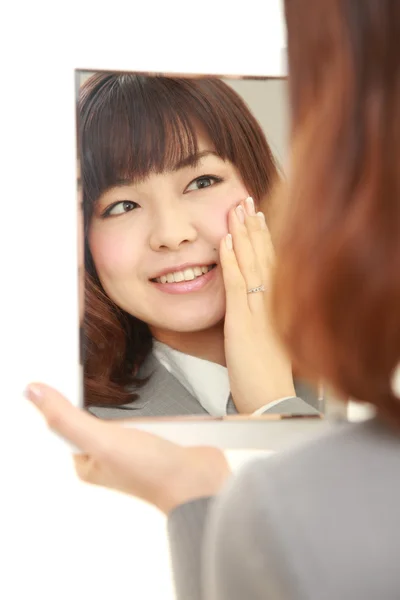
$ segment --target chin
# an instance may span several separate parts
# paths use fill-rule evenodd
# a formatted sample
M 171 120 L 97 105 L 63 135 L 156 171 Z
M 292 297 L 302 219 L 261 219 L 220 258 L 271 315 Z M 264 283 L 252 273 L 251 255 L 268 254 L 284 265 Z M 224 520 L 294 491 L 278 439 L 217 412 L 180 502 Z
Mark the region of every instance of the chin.
M 187 314 L 171 315 L 170 318 L 166 317 L 163 322 L 158 324 L 158 327 L 179 333 L 194 333 L 206 330 L 216 326 L 224 319 L 225 313 L 225 306 L 221 307 L 218 311 L 214 305 L 211 315 L 209 310 L 207 313 L 196 312 L 198 314 Z

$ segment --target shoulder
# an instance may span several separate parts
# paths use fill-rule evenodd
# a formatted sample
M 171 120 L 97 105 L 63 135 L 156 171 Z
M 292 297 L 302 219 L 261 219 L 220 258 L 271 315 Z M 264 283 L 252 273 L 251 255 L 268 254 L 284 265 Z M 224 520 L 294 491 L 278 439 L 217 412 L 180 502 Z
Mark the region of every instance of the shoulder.
M 376 485 L 377 480 L 383 484 L 392 479 L 394 469 L 400 468 L 400 438 L 374 419 L 360 424 L 342 424 L 334 426 L 331 431 L 312 440 L 270 457 L 263 457 L 255 460 L 245 466 L 235 479 L 235 486 L 250 489 L 259 497 L 259 492 L 263 490 L 272 496 L 279 495 L 281 505 L 288 501 L 287 492 L 296 490 L 296 498 L 308 499 L 308 505 L 318 504 L 322 496 L 328 500 L 330 494 L 350 494 L 351 489 L 367 488 Z M 400 482 L 397 487 L 400 496 Z
M 201 598 L 200 589 L 206 590 L 206 598 L 232 598 L 314 600 L 375 600 L 379 598 L 397 598 L 400 587 L 400 573 L 397 565 L 400 546 L 398 506 L 400 501 L 400 487 L 393 476 L 400 468 L 400 440 L 375 421 L 360 425 L 340 425 L 318 439 L 274 456 L 258 459 L 244 466 L 228 483 L 218 497 L 200 500 L 178 507 L 170 519 L 170 534 L 173 538 L 172 551 L 180 598 Z M 388 492 L 393 479 L 395 487 Z
M 246 524 L 241 534 L 253 537 L 261 560 L 273 561 L 274 568 L 300 593 L 297 597 L 317 598 L 323 588 L 327 598 L 362 598 L 393 597 L 394 590 L 400 588 L 400 576 L 397 566 L 397 557 L 400 551 L 399 526 L 400 484 L 394 474 L 400 471 L 400 438 L 374 420 L 363 424 L 336 426 L 332 432 L 301 446 L 271 457 L 261 458 L 245 466 L 231 482 L 230 487 L 215 503 L 215 524 L 220 519 L 226 523 L 225 531 L 231 530 L 236 519 Z

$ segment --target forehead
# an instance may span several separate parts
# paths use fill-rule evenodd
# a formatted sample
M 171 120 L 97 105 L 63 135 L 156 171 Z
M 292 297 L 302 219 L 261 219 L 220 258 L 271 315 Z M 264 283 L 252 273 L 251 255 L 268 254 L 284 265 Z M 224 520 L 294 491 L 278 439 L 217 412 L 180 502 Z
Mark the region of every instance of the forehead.
M 182 169 L 190 167 L 194 168 L 201 162 L 211 158 L 218 160 L 220 158 L 216 152 L 214 144 L 206 134 L 200 130 L 196 130 L 196 137 L 197 151 L 193 154 L 189 153 L 176 163 L 168 165 L 163 171 L 151 170 L 141 177 L 131 177 L 129 176 L 120 178 L 115 186 L 111 186 L 111 188 L 128 185 L 132 185 L 134 183 L 140 184 L 150 180 L 154 177 L 158 177 L 161 175 L 179 173 Z
M 212 139 L 213 131 L 209 132 L 198 119 L 187 119 L 187 129 L 184 120 L 171 130 L 168 125 L 160 131 L 151 124 L 149 131 L 142 127 L 130 130 L 128 121 L 120 125 L 113 139 L 118 141 L 116 148 L 108 142 L 110 124 L 106 127 L 97 127 L 97 132 L 101 129 L 107 132 L 105 136 L 93 136 L 90 140 L 90 145 L 84 155 L 82 178 L 84 182 L 83 197 L 84 205 L 92 205 L 113 190 L 123 187 L 141 184 L 156 175 L 176 173 L 187 167 L 196 167 L 201 161 L 218 160 L 219 155 L 223 161 L 226 157 L 221 155 Z M 200 155 L 208 152 L 215 154 L 208 157 Z M 78 160 L 77 173 L 79 179 L 80 165 Z
M 207 151 L 205 150 L 215 151 L 215 147 L 213 142 L 212 141 L 206 134 L 203 129 L 199 126 L 196 126 L 195 131 L 195 132 L 197 143 L 199 153 L 202 152 Z

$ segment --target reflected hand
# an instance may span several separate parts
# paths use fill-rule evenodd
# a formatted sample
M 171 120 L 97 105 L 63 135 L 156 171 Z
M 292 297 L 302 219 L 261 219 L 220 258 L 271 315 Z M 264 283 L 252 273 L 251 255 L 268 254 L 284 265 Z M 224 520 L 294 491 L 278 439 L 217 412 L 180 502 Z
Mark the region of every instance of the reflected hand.
M 55 390 L 42 384 L 33 384 L 27 388 L 26 395 L 43 414 L 50 428 L 83 452 L 74 456 L 76 471 L 81 480 L 129 494 L 151 503 L 166 514 L 179 505 L 196 498 L 214 495 L 218 493 L 230 473 L 229 467 L 222 451 L 211 447 L 193 447 L 185 448 L 147 432 L 123 427 L 119 424 L 100 420 L 86 412 L 75 407 Z
M 229 234 L 220 243 L 220 257 L 226 293 L 225 340 L 225 353 L 232 394 L 237 410 L 241 413 L 251 413 L 272 401 L 285 397 L 295 396 L 291 364 L 274 332 L 270 311 L 269 295 L 274 253 L 270 234 L 263 213 L 255 214 L 254 201 L 250 198 L 229 212 Z M 246 293 L 249 289 L 256 288 L 264 284 L 265 292 Z M 229 249 L 229 242 L 234 246 Z

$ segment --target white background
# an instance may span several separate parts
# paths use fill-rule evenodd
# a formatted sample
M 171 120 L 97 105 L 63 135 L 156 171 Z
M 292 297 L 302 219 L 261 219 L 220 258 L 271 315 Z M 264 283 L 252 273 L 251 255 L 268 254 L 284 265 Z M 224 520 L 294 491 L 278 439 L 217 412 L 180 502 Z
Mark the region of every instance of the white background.
M 78 396 L 78 344 L 77 323 L 74 74 L 74 68 L 142 70 L 228 74 L 281 75 L 281 50 L 286 44 L 279 0 L 247 0 L 243 5 L 229 1 L 163 2 L 86 2 L 82 0 L 74 6 L 72 2 L 21 2 L 2 10 L 2 66 L 0 142 L 2 146 L 0 245 L 1 251 L 0 354 L 1 386 L 1 455 L 0 548 L 1 558 L 0 597 L 9 600 L 25 598 L 87 600 L 173 598 L 163 518 L 156 511 L 130 498 L 84 486 L 75 479 L 67 449 L 46 430 L 40 417 L 21 395 L 27 382 L 39 379 L 57 387 L 76 403 Z

